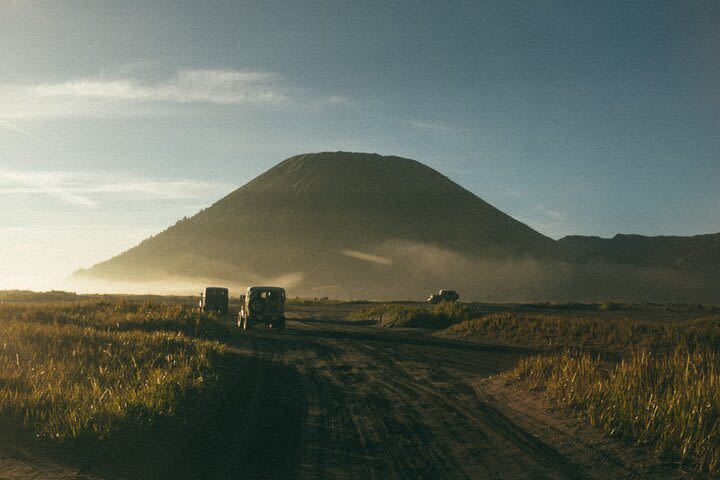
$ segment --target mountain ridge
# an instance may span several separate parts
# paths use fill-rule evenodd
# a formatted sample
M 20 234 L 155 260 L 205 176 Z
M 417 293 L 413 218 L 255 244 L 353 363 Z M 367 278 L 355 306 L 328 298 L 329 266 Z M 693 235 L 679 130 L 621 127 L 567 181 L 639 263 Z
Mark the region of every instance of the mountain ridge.
M 603 261 L 616 264 L 642 266 L 661 265 L 685 271 L 695 271 L 705 275 L 720 275 L 720 233 L 712 233 L 688 236 L 668 235 L 647 236 L 635 234 L 617 234 L 610 238 L 574 235 L 564 237 L 556 241 L 569 260 L 583 263 L 594 261 Z
M 614 274 L 613 267 L 682 270 L 684 281 L 690 281 L 692 267 L 701 262 L 647 261 L 656 242 L 643 240 L 641 236 L 617 236 L 610 240 L 572 235 L 556 241 L 517 221 L 433 169 L 417 161 L 393 156 L 345 152 L 323 152 L 293 156 L 284 160 L 205 209 L 112 258 L 76 274 L 76 278 L 102 278 L 129 281 L 160 281 L 170 278 L 209 279 L 246 286 L 252 283 L 279 283 L 301 294 L 354 298 L 416 298 L 444 286 L 456 286 L 502 299 L 541 298 L 580 295 L 588 297 L 604 294 L 592 286 L 593 282 L 607 282 Z M 673 246 L 654 249 L 665 255 L 683 255 L 686 248 Z M 720 249 L 713 263 L 720 266 Z M 623 249 L 641 253 L 625 255 Z M 622 288 L 607 290 L 622 293 Z

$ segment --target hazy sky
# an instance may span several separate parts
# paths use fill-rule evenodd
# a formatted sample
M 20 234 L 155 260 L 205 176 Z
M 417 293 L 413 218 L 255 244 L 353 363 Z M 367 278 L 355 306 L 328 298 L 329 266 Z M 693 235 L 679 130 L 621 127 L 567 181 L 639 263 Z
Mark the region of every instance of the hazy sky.
M 72 271 L 110 257 L 207 206 L 288 156 L 335 149 L 407 156 L 430 165 L 504 211 L 554 239 L 572 233 L 611 236 L 616 233 L 689 234 L 720 232 L 720 2 L 562 1 L 374 2 L 329 0 L 298 2 L 62 1 L 0 0 L 0 288 L 55 288 Z

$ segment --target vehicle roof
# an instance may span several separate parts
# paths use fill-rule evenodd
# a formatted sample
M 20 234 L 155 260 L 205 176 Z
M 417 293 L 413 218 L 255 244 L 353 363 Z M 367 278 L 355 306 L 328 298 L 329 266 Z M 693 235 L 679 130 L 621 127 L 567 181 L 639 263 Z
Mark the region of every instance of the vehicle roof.
M 224 287 L 206 287 L 205 291 L 210 290 L 218 290 L 227 291 L 228 289 Z
M 248 293 L 251 290 L 256 291 L 254 290 L 275 291 L 285 291 L 285 289 L 281 287 L 261 286 L 252 286 L 247 289 Z

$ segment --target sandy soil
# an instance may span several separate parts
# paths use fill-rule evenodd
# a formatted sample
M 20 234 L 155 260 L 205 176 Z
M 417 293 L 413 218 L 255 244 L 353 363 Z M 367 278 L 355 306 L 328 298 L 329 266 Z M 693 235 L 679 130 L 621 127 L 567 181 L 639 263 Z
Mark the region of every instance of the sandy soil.
M 691 478 L 671 468 L 655 466 L 646 452 L 607 439 L 591 427 L 583 426 L 562 412 L 553 411 L 541 397 L 489 377 L 512 367 L 520 358 L 533 352 L 526 349 L 487 345 L 431 336 L 428 331 L 388 330 L 362 322 L 351 323 L 342 320 L 349 309 L 358 307 L 329 306 L 325 307 L 293 307 L 284 334 L 260 328 L 236 334 L 229 343 L 246 361 L 229 387 L 227 398 L 209 417 L 207 426 L 188 440 L 188 447 L 167 470 L 167 478 L 180 479 L 214 478 L 287 479 L 639 479 Z M 81 468 L 67 467 L 7 441 L 0 445 L 0 478 L 46 479 L 86 479 L 103 477 L 102 462 Z

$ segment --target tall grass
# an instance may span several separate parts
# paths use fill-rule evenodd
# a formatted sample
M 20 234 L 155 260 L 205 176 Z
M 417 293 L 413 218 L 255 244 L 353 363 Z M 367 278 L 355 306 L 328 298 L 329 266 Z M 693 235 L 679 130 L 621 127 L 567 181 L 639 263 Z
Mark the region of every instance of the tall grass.
M 715 315 L 693 320 L 670 322 L 626 319 L 611 319 L 588 316 L 498 313 L 452 325 L 442 334 L 468 337 L 547 348 L 549 353 L 524 359 L 507 377 L 518 380 L 526 387 L 543 389 L 552 400 L 561 406 L 573 409 L 583 418 L 613 436 L 650 447 L 661 461 L 678 462 L 703 472 L 720 473 L 720 350 L 720 316 Z
M 9 301 L 19 302 L 60 301 L 74 301 L 80 298 L 77 293 L 53 290 L 46 292 L 37 292 L 26 290 L 0 290 L 0 302 Z
M 367 300 L 343 300 L 333 299 L 326 297 L 316 298 L 309 298 L 294 297 L 286 299 L 286 305 L 291 306 L 314 306 L 337 305 L 350 304 L 367 303 Z
M 73 440 L 102 440 L 119 431 L 137 429 L 168 416 L 187 416 L 191 398 L 204 390 L 216 380 L 225 353 L 220 344 L 189 335 L 207 336 L 216 332 L 210 318 L 191 309 L 175 306 L 102 302 L 62 305 L 0 305 L 0 414 L 18 428 L 31 430 L 36 436 L 62 443 Z
M 447 327 L 452 324 L 469 318 L 471 312 L 466 305 L 453 302 L 443 302 L 436 304 L 378 304 L 353 313 L 348 318 L 353 319 L 366 319 L 375 320 L 387 327 L 406 327 L 439 329 Z
M 0 305 L 0 322 L 14 320 L 29 323 L 51 324 L 57 326 L 72 325 L 119 332 L 132 330 L 181 332 L 190 336 L 215 337 L 229 335 L 229 328 L 213 321 L 215 313 L 204 313 L 195 308 L 174 304 L 153 303 L 149 301 L 141 302 L 130 302 L 121 300 L 82 301 L 71 303 L 44 304 L 38 303 L 9 303 Z
M 611 435 L 651 447 L 661 461 L 679 462 L 704 472 L 715 473 L 720 472 L 720 354 L 710 349 L 690 349 L 680 346 L 670 353 L 652 354 L 645 351 L 633 353 L 629 358 L 618 363 L 605 361 L 586 354 L 574 355 L 568 353 L 533 357 L 522 361 L 511 375 L 543 389 L 560 405 L 572 408 L 593 425 L 598 426 Z
M 700 345 L 716 350 L 720 350 L 720 316 L 710 316 L 696 320 L 680 322 L 664 322 L 645 320 L 600 318 L 591 316 L 557 316 L 541 314 L 495 313 L 455 324 L 444 330 L 442 334 L 542 347 L 577 348 L 589 348 L 622 351 L 641 347 L 652 351 L 670 350 L 680 345 L 690 348 Z

